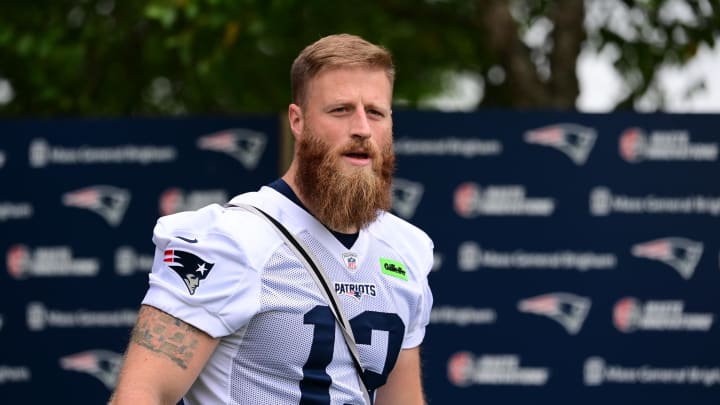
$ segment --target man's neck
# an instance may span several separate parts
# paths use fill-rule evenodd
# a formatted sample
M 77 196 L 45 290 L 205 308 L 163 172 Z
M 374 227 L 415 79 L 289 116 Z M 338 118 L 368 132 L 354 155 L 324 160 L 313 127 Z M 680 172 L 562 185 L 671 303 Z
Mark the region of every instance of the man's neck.
M 291 187 L 283 177 L 267 185 L 279 192 L 312 215 L 312 214 L 302 202 L 296 192 Z M 349 233 L 338 232 L 326 227 L 335 237 L 339 242 L 349 249 L 353 246 L 359 235 L 358 231 Z

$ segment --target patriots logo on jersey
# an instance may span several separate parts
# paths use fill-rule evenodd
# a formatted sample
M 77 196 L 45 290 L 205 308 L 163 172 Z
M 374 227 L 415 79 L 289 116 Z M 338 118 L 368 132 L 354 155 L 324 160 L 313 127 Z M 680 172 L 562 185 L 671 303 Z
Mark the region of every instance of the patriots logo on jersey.
M 173 249 L 167 249 L 164 253 L 164 262 L 181 277 L 191 295 L 193 295 L 199 286 L 200 281 L 205 279 L 209 274 L 215 263 L 210 263 L 203 259 L 191 253 Z
M 362 284 L 360 283 L 336 282 L 334 284 L 336 293 L 339 295 L 345 295 L 361 300 L 364 296 L 377 297 L 376 285 L 369 283 Z

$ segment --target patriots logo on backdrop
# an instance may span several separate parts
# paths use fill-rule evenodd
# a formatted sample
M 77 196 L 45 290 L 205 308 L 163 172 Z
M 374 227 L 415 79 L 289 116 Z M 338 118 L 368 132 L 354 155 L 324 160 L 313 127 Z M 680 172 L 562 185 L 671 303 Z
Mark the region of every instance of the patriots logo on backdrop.
M 197 141 L 197 146 L 199 149 L 225 153 L 239 161 L 247 170 L 254 170 L 256 167 L 265 149 L 267 141 L 267 137 L 264 133 L 248 129 L 240 128 L 221 130 L 220 131 L 200 137 Z
M 203 280 L 208 276 L 215 263 L 210 263 L 203 259 L 191 253 L 173 249 L 167 249 L 164 253 L 164 262 L 173 270 L 178 274 L 185 284 L 190 294 L 193 295 L 199 286 L 201 280 Z
M 594 145 L 597 136 L 595 129 L 575 124 L 557 124 L 529 130 L 524 135 L 524 140 L 529 143 L 552 147 L 566 154 L 577 166 L 584 165 Z
M 121 354 L 106 350 L 91 350 L 69 355 L 60 358 L 60 365 L 62 369 L 66 370 L 86 373 L 98 379 L 110 390 L 114 388 L 116 384 L 122 359 Z
M 589 311 L 591 304 L 590 299 L 583 297 L 568 293 L 550 293 L 521 300 L 518 304 L 518 310 L 522 312 L 546 316 L 560 323 L 566 330 L 569 334 L 577 334 L 582 326 Z
M 668 237 L 637 244 L 633 246 L 631 252 L 634 256 L 659 261 L 673 268 L 686 280 L 691 278 L 702 255 L 704 246 L 703 243 L 679 237 Z
M 112 186 L 102 185 L 96 185 L 65 193 L 62 197 L 62 201 L 63 205 L 85 209 L 92 211 L 99 215 L 107 221 L 109 225 L 116 226 L 120 224 L 122 220 L 130 201 L 131 195 L 129 191 Z
M 392 198 L 392 211 L 401 217 L 406 219 L 410 219 L 414 216 L 416 209 L 422 198 L 424 191 L 424 185 L 421 183 L 398 178 L 393 178 L 391 186 Z

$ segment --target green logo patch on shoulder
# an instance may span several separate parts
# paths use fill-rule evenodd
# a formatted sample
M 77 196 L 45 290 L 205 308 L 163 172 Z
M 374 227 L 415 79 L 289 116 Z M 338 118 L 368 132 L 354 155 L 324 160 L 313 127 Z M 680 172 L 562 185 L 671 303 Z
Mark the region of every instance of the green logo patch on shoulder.
M 384 274 L 405 280 L 408 280 L 407 272 L 406 267 L 403 263 L 390 259 L 384 258 L 380 258 L 381 269 Z

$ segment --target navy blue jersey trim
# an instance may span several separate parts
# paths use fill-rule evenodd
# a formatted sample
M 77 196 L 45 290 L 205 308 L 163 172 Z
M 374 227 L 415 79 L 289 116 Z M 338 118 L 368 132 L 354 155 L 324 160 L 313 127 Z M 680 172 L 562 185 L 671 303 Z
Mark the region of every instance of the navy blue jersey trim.
M 271 188 L 272 188 L 280 193 L 297 205 L 305 210 L 309 213 L 306 207 L 302 203 L 294 192 L 286 182 L 281 178 L 278 179 L 266 185 Z M 351 249 L 353 245 L 356 241 L 359 235 L 359 232 L 348 234 L 334 231 L 326 227 L 335 237 L 340 243 L 348 249 Z

